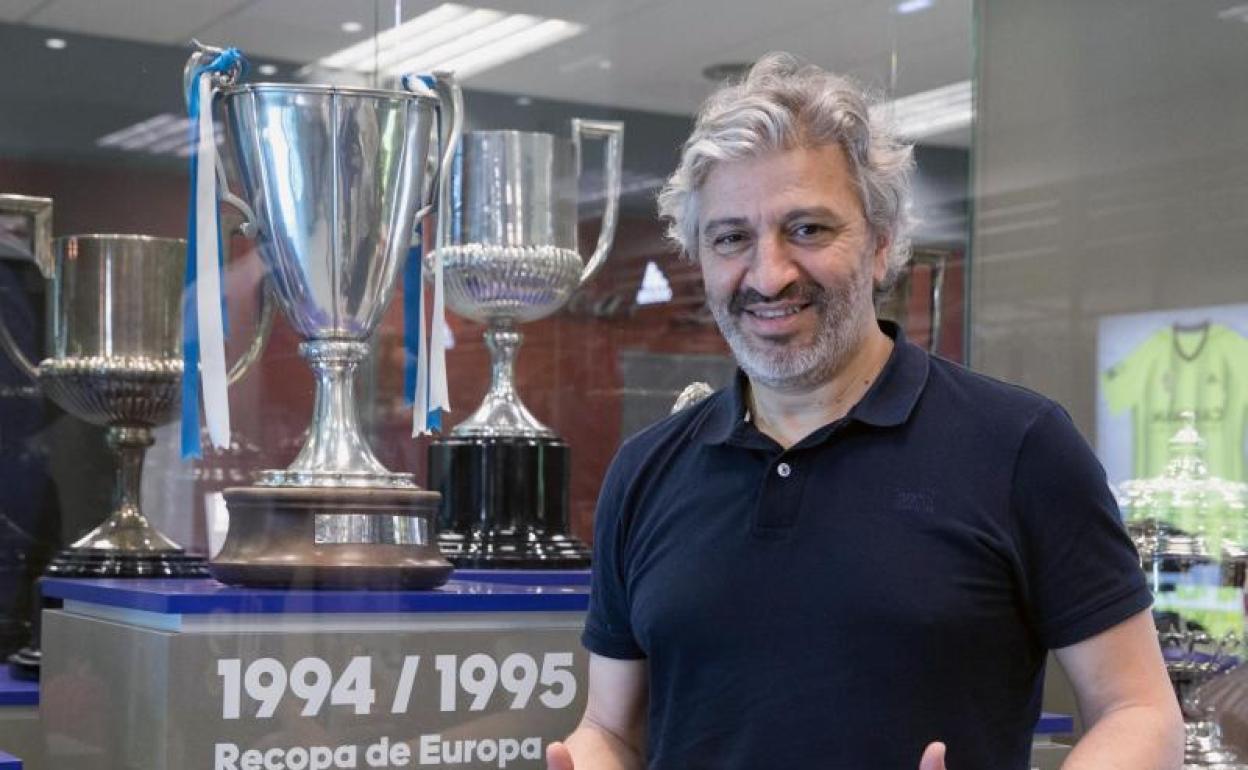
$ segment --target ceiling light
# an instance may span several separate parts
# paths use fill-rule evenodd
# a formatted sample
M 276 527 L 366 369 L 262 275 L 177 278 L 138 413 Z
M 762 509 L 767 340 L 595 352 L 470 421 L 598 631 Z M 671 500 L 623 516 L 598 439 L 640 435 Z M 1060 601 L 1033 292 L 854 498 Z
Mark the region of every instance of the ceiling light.
M 380 32 L 374 36 L 333 53 L 319 60 L 317 66 L 332 69 L 345 69 L 366 70 L 371 68 L 373 56 L 409 42 L 467 14 L 470 9 L 454 4 L 444 4 L 397 26 Z
M 895 6 L 896 12 L 900 14 L 912 14 L 930 8 L 933 4 L 933 0 L 904 0 Z
M 452 69 L 462 79 L 553 44 L 583 31 L 583 25 L 526 14 L 512 14 L 496 10 L 471 7 L 455 3 L 444 3 L 393 28 L 381 32 L 371 38 L 330 54 L 314 63 L 317 68 L 363 72 L 377 71 L 389 75 Z
M 96 140 L 96 146 L 153 154 L 168 154 L 186 158 L 194 151 L 195 141 L 191 135 L 192 121 L 187 117 L 169 113 L 163 113 L 109 134 Z M 223 129 L 217 125 L 217 140 L 219 145 L 223 140 Z
M 440 64 L 536 26 L 542 20 L 537 17 L 521 14 L 510 16 L 499 14 L 483 25 L 475 25 L 471 32 L 455 34 L 442 44 L 422 49 L 409 49 L 407 56 L 401 59 L 381 60 L 377 66 L 393 70 L 393 74 L 430 71 Z
M 913 140 L 968 126 L 971 124 L 973 112 L 971 82 L 967 80 L 896 99 L 872 108 L 873 116 L 881 116 L 892 121 L 899 134 Z
M 53 50 L 61 50 L 67 48 L 67 42 L 65 39 L 53 37 L 54 38 L 46 38 L 45 43 L 46 47 Z
M 1223 10 L 1217 13 L 1217 18 L 1224 20 L 1233 20 L 1243 22 L 1248 22 L 1248 4 L 1241 4 Z
M 272 76 L 277 74 L 278 69 L 275 65 L 269 64 L 260 64 L 257 69 L 258 73 L 265 76 Z
M 342 31 L 349 34 L 353 34 L 361 32 L 364 28 L 363 24 L 357 21 L 346 21 L 341 24 Z
M 123 149 L 131 149 L 151 141 L 156 137 L 163 136 L 171 126 L 177 125 L 180 131 L 185 119 L 171 113 L 163 113 L 107 135 L 96 140 L 98 146 L 113 146 Z
M 520 33 L 509 37 L 490 46 L 481 48 L 441 64 L 436 68 L 453 71 L 461 80 L 547 47 L 576 35 L 585 30 L 583 25 L 555 19 L 543 22 Z

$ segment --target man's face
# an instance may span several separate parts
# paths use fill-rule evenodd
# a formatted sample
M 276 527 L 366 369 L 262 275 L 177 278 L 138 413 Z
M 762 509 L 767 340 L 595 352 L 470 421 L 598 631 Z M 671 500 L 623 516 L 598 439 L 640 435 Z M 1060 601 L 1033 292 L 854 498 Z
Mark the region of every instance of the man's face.
M 823 383 L 836 373 L 875 321 L 871 287 L 885 276 L 887 243 L 871 234 L 845 154 L 836 144 L 815 149 L 790 150 L 715 166 L 701 189 L 698 252 L 710 310 L 742 369 L 753 380 L 778 390 L 803 390 Z

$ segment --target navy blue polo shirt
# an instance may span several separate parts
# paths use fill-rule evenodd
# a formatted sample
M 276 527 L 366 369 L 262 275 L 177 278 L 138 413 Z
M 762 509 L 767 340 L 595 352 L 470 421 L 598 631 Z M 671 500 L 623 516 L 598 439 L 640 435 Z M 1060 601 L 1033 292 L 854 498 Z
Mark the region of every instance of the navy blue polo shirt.
M 1098 461 L 1065 412 L 1046 398 L 929 356 L 885 323 L 896 344 L 881 375 L 850 413 L 785 450 L 747 420 L 745 379 L 640 433 L 623 444 L 606 477 L 597 510 L 592 599 L 582 642 L 594 654 L 649 663 L 648 766 L 665 770 L 806 768 L 864 770 L 916 768 L 923 749 L 933 739 L 948 743 L 948 766 L 957 770 L 1024 770 L 1039 709 L 1046 651 L 1078 643 L 1149 607 L 1151 597 Z

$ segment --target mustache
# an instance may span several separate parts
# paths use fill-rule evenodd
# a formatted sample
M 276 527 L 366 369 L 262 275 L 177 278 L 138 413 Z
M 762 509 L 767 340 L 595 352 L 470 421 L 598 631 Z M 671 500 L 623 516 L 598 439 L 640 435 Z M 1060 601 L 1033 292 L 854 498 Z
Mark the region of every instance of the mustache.
M 729 300 L 728 309 L 731 313 L 737 314 L 743 312 L 747 306 L 758 303 L 763 303 L 787 301 L 795 301 L 808 304 L 822 304 L 827 293 L 826 289 L 812 282 L 791 283 L 774 296 L 766 296 L 750 287 L 734 293 Z

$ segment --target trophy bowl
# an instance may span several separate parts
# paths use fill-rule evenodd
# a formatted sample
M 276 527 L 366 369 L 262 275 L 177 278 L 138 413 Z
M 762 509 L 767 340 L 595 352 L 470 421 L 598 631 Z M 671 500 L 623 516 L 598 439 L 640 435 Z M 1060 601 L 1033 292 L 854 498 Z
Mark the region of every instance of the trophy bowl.
M 521 323 L 544 318 L 562 307 L 581 282 L 585 267 L 577 245 L 577 182 L 580 150 L 578 143 L 546 133 L 504 130 L 469 132 L 462 141 L 462 156 L 451 182 L 455 202 L 444 228 L 437 252 L 444 265 L 447 303 L 456 314 L 483 323 Z
M 523 404 L 514 385 L 514 361 L 523 338 L 514 325 L 544 318 L 563 307 L 577 288 L 599 271 L 614 241 L 621 173 L 623 124 L 574 119 L 571 140 L 545 133 L 506 130 L 470 132 L 463 137 L 460 156 L 444 190 L 436 251 L 427 259 L 442 261 L 448 306 L 458 315 L 487 324 L 486 339 L 492 358 L 492 383 L 486 397 L 473 414 L 453 429 L 453 436 L 557 439 L 555 432 L 538 421 Z M 595 251 L 586 262 L 578 252 L 578 191 L 583 137 L 605 138 L 604 170 L 607 185 L 603 223 Z
M 447 303 L 456 313 L 475 321 L 489 323 L 534 321 L 546 317 L 563 307 L 581 282 L 585 262 L 575 250 L 553 246 L 523 246 L 487 247 L 480 244 L 447 248 L 443 253 Z
M 113 358 L 101 356 L 83 358 L 48 358 L 38 365 L 38 381 L 46 395 L 68 412 L 89 423 L 100 425 L 139 423 L 153 426 L 168 422 L 180 400 L 180 381 L 183 370 L 182 359 L 147 359 L 140 357 Z

